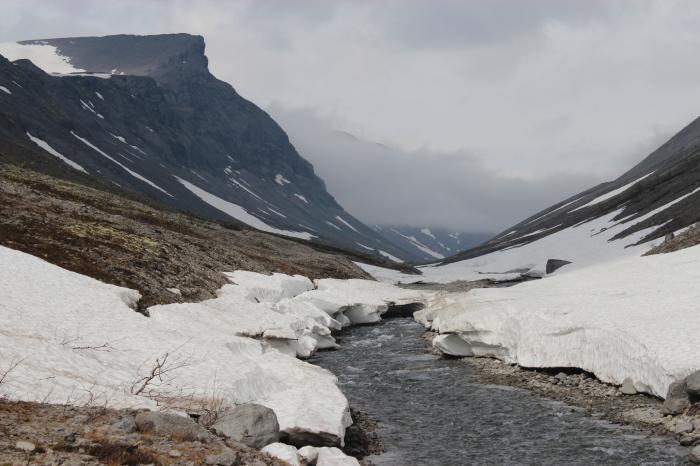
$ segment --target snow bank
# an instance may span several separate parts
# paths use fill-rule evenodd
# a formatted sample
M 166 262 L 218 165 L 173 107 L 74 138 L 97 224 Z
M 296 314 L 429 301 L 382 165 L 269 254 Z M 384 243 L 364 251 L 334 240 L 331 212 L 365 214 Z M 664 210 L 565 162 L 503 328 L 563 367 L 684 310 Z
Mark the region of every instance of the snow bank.
M 283 431 L 318 434 L 324 438 L 343 439 L 345 429 L 351 422 L 347 401 L 330 372 L 295 358 L 309 355 L 317 349 L 336 346 L 330 329 L 340 329 L 342 324 L 331 316 L 344 315 L 343 323 L 372 321 L 387 309 L 387 302 L 407 300 L 417 294 L 368 280 L 320 280 L 315 284 L 303 276 L 269 275 L 238 271 L 226 275 L 234 282 L 221 288 L 216 298 L 197 303 L 161 305 L 149 307 L 150 319 L 132 309 L 140 296 L 136 291 L 109 285 L 63 269 L 26 254 L 0 246 L 0 373 L 15 365 L 0 388 L 0 394 L 17 399 L 55 403 L 108 405 L 114 407 L 143 407 L 195 412 L 220 399 L 227 404 L 254 402 L 273 408 Z M 160 377 L 149 378 L 149 374 L 160 365 Z
M 620 259 L 507 288 L 474 289 L 466 293 L 443 294 L 435 297 L 426 308 L 416 314 L 417 320 L 439 332 L 433 344 L 444 353 L 460 356 L 489 356 L 527 367 L 574 367 L 589 371 L 605 382 L 620 384 L 629 376 L 638 391 L 664 397 L 670 383 L 686 376 L 700 367 L 697 357 L 698 345 L 696 335 L 700 334 L 700 313 L 695 311 L 700 298 L 700 288 L 694 285 L 700 280 L 700 246 L 668 254 Z

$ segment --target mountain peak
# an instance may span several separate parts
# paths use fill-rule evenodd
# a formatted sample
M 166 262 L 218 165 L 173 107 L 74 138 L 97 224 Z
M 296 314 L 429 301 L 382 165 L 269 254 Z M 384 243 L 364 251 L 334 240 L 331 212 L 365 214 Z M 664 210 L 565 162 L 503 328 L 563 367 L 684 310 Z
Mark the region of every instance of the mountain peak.
M 121 74 L 152 77 L 158 81 L 168 81 L 176 76 L 180 78 L 201 74 L 208 74 L 208 61 L 205 55 L 205 44 L 203 36 L 181 33 L 175 34 L 147 35 L 116 35 L 96 37 L 77 37 L 31 40 L 18 42 L 23 45 L 49 45 L 55 47 L 60 55 L 67 57 L 70 64 L 74 67 L 96 73 Z

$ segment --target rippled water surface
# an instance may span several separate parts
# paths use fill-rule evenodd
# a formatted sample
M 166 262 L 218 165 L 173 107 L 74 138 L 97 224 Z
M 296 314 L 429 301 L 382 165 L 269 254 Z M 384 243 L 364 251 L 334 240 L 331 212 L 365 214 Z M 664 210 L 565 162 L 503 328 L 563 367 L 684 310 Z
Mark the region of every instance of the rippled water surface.
M 424 465 L 447 466 L 470 465 L 685 465 L 685 450 L 669 439 L 651 438 L 631 428 L 617 426 L 586 417 L 567 405 L 542 398 L 520 389 L 473 383 L 468 366 L 458 360 L 446 360 L 425 352 L 421 326 L 410 319 L 391 319 L 374 326 L 354 327 L 341 335 L 341 351 L 319 353 L 311 362 L 323 366 L 339 376 L 341 387 L 353 406 L 383 423 L 379 433 L 386 447 L 385 454 L 369 458 L 377 465 Z

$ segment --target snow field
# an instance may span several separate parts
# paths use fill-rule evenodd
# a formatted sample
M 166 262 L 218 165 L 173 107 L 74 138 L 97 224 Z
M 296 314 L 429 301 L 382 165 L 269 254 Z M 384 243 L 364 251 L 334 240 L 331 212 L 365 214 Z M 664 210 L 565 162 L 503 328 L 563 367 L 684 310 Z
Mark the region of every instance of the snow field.
M 148 308 L 149 318 L 132 309 L 140 297 L 136 291 L 106 284 L 66 270 L 19 251 L 0 246 L 0 375 L 10 369 L 0 388 L 0 396 L 30 401 L 118 407 L 142 407 L 197 413 L 219 399 L 229 405 L 254 401 L 275 410 L 282 431 L 313 433 L 342 439 L 350 420 L 348 403 L 332 373 L 296 358 L 336 345 L 330 331 L 349 324 L 376 321 L 387 308 L 387 302 L 407 302 L 422 298 L 416 293 L 376 282 L 361 280 L 319 280 L 315 284 L 305 277 L 235 272 L 226 275 L 233 281 L 220 289 L 216 298 L 197 303 L 161 305 Z
M 669 384 L 700 368 L 697 358 L 697 336 L 700 331 L 700 314 L 696 312 L 700 291 L 695 285 L 700 279 L 700 246 L 668 254 L 622 258 L 506 288 L 475 289 L 465 293 L 442 294 L 433 298 L 425 309 L 415 314 L 418 321 L 441 334 L 434 339 L 434 346 L 444 353 L 459 356 L 489 356 L 526 367 L 564 367 L 581 368 L 594 374 L 602 381 L 619 385 L 628 377 L 632 380 L 637 391 L 665 398 Z

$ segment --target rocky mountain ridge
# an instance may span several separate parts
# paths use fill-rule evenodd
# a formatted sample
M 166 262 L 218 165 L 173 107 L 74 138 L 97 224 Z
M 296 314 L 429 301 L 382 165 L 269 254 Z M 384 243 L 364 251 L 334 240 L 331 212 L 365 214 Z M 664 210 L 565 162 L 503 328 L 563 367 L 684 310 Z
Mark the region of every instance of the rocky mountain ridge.
M 4 147 L 14 147 L 39 160 L 50 158 L 61 160 L 76 172 L 105 179 L 123 189 L 135 192 L 168 206 L 217 220 L 234 221 L 269 232 L 336 245 L 364 252 L 377 250 L 405 259 L 411 254 L 392 244 L 345 211 L 328 192 L 311 165 L 297 153 L 284 132 L 265 112 L 239 95 L 229 84 L 215 78 L 208 70 L 203 37 L 184 34 L 169 34 L 156 36 L 114 36 L 26 41 L 9 47 L 0 47 L 0 52 L 15 58 L 25 52 L 32 57 L 49 54 L 74 70 L 71 74 L 48 74 L 29 60 L 0 58 L 0 144 Z

